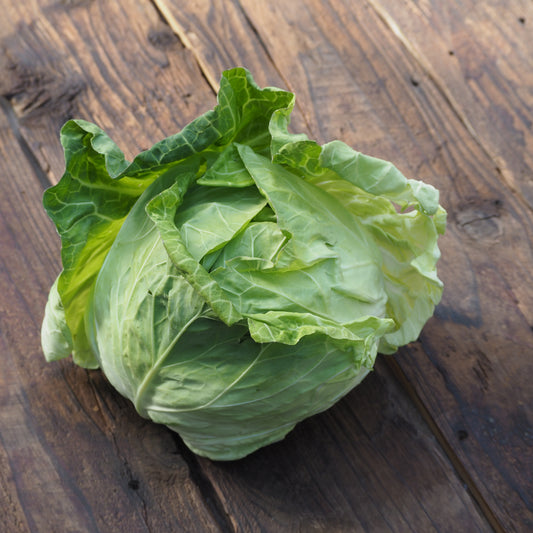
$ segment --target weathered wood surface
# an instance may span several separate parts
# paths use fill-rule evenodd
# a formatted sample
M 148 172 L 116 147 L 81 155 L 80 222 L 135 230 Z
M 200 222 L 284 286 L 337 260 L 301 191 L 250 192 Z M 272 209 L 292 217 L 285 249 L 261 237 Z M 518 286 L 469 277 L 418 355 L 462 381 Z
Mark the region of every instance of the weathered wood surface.
M 437 2 L 372 0 L 367 2 L 196 1 L 156 0 L 3 2 L 0 23 L 0 150 L 1 208 L 0 335 L 0 517 L 5 531 L 323 531 L 530 531 L 533 527 L 532 387 L 533 373 L 532 195 L 533 52 L 530 2 Z M 419 340 L 393 358 L 382 358 L 371 376 L 330 411 L 303 423 L 285 440 L 236 463 L 219 464 L 194 457 L 170 431 L 144 421 L 110 387 L 98 371 L 86 372 L 65 361 L 46 365 L 39 350 L 39 328 L 48 289 L 59 269 L 59 242 L 39 203 L 44 187 L 60 178 L 63 166 L 57 131 L 68 117 L 87 118 L 105 128 L 129 157 L 179 128 L 215 104 L 214 92 L 222 69 L 237 65 L 248 66 L 260 84 L 286 87 L 298 93 L 293 127 L 323 142 L 337 137 L 368 153 L 392 160 L 407 174 L 437 185 L 450 215 L 439 268 L 446 287 L 443 301 Z
M 495 514 L 490 518 L 507 528 L 533 527 L 533 447 L 532 434 L 533 396 L 530 383 L 533 373 L 532 215 L 529 191 L 533 177 L 532 154 L 533 52 L 531 33 L 523 28 L 533 17 L 531 2 L 510 8 L 502 2 L 481 3 L 467 2 L 305 2 L 305 10 L 298 3 L 254 2 L 242 2 L 248 19 L 258 33 L 276 69 L 296 92 L 307 123 L 320 142 L 340 137 L 359 149 L 397 162 L 406 174 L 419 177 L 438 186 L 450 216 L 440 269 L 446 288 L 442 304 L 417 343 L 399 353 L 399 364 L 439 431 L 474 481 L 478 501 Z M 198 24 L 194 13 L 189 17 L 164 0 L 159 0 L 173 16 L 175 30 L 188 36 Z M 225 38 L 224 33 L 202 32 L 201 57 L 216 57 L 216 43 Z M 216 19 L 213 6 L 206 1 L 211 19 Z M 238 62 L 248 57 L 243 53 L 232 60 Z M 217 16 L 230 12 L 226 4 Z M 223 67 L 228 58 L 220 57 Z

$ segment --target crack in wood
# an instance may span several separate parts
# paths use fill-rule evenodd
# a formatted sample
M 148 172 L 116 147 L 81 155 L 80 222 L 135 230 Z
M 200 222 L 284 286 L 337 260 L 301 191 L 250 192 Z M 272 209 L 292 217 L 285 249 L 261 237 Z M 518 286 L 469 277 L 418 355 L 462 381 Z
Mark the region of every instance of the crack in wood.
M 392 357 L 386 357 L 386 364 L 412 401 L 426 423 L 455 470 L 458 476 L 464 483 L 480 511 L 492 528 L 495 533 L 505 533 L 505 529 L 499 521 L 480 491 L 463 463 L 439 427 L 438 423 L 434 419 L 429 410 L 406 375 L 397 361 Z M 464 429 L 459 430 L 459 439 L 464 440 L 468 434 Z
M 171 435 L 175 443 L 177 449 L 177 453 L 181 456 L 188 466 L 190 477 L 198 489 L 207 508 L 211 513 L 212 517 L 220 528 L 221 533 L 235 533 L 236 530 L 232 522 L 231 517 L 222 500 L 218 495 L 214 486 L 206 474 L 203 468 L 195 454 L 189 450 L 178 434 L 172 431 Z
M 215 95 L 218 91 L 219 85 L 218 80 L 215 79 L 210 75 L 209 70 L 202 61 L 200 56 L 195 52 L 195 48 L 184 30 L 172 14 L 167 8 L 164 2 L 160 2 L 159 0 L 149 0 L 158 14 L 162 22 L 168 26 L 172 32 L 177 38 L 183 47 L 190 50 L 202 76 L 206 81 L 208 85 L 212 90 Z

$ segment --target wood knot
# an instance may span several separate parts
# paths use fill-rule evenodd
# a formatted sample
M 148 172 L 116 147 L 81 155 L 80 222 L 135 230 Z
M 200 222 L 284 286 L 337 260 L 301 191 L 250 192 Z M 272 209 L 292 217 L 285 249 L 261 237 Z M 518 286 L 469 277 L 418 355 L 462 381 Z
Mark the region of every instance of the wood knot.
M 10 74 L 0 79 L 0 94 L 10 102 L 18 117 L 27 123 L 42 116 L 57 116 L 59 124 L 71 116 L 79 95 L 87 89 L 87 82 L 74 64 L 58 51 L 53 49 L 51 44 L 45 40 L 36 23 L 30 25 L 20 24 L 14 33 L 6 37 L 4 45 L 11 51 L 0 58 L 0 67 Z
M 135 491 L 139 490 L 140 486 L 140 482 L 136 479 L 130 479 L 128 482 L 128 487 L 133 490 Z
M 474 199 L 459 207 L 455 215 L 457 226 L 472 239 L 483 242 L 493 242 L 498 240 L 503 234 L 503 226 L 501 217 L 503 206 L 502 200 L 498 199 L 482 200 L 484 199 Z
M 152 46 L 158 49 L 163 50 L 167 49 L 175 45 L 178 41 L 177 36 L 172 32 L 170 28 L 162 27 L 164 28 L 159 27 L 157 28 L 153 28 L 149 31 L 148 36 L 148 40 Z

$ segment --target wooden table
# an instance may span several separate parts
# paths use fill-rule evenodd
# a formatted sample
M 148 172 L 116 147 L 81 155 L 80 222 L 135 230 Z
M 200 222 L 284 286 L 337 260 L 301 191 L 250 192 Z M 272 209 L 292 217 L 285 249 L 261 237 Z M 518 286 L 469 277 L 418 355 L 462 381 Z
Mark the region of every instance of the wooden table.
M 327 532 L 533 531 L 533 3 L 527 0 L 425 0 L 283 0 L 1 0 L 0 5 L 0 250 L 0 531 L 10 532 L 322 531 Z M 450 216 L 438 271 L 445 284 L 444 298 L 418 340 L 391 357 L 380 356 L 375 371 L 335 407 L 304 422 L 284 440 L 237 462 L 217 463 L 192 455 L 173 432 L 139 418 L 130 404 L 113 391 L 99 371 L 83 371 L 68 360 L 47 364 L 40 349 L 40 325 L 49 287 L 60 269 L 59 240 L 41 205 L 43 189 L 60 178 L 64 164 L 58 136 L 61 125 L 72 116 L 93 121 L 109 133 L 130 158 L 213 107 L 221 70 L 238 65 L 248 66 L 259 84 L 288 88 L 298 95 L 292 130 L 305 132 L 322 143 L 338 137 L 360 151 L 393 161 L 407 176 L 422 179 L 437 186 Z

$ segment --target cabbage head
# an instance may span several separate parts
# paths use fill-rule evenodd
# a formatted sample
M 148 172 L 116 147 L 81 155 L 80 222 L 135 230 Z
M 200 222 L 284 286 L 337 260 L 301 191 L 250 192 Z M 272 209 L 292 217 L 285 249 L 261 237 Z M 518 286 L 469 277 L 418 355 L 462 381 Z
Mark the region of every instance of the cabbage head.
M 42 345 L 47 361 L 72 355 L 74 362 L 87 369 L 101 368 L 112 385 L 133 404 L 140 415 L 175 430 L 195 453 L 219 460 L 237 459 L 284 437 L 300 420 L 327 409 L 355 386 L 371 371 L 378 352 L 388 354 L 416 339 L 441 297 L 442 285 L 436 273 L 438 235 L 444 232 L 446 215 L 432 186 L 404 177 L 391 163 L 364 155 L 336 140 L 322 146 L 302 135 L 289 133 L 288 126 L 295 95 L 276 88 L 258 88 L 247 70 L 238 67 L 222 74 L 217 106 L 129 162 L 103 130 L 84 120 L 69 120 L 60 131 L 67 166 L 61 181 L 44 192 L 44 206 L 61 236 L 63 269 L 50 292 L 42 328 Z

